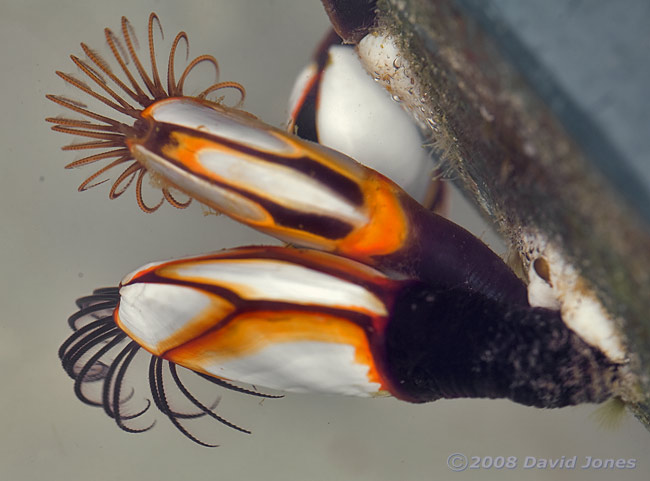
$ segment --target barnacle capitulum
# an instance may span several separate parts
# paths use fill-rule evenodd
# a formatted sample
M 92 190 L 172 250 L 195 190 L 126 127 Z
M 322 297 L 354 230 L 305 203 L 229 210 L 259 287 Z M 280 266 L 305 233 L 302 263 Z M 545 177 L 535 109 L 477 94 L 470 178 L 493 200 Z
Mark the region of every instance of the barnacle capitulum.
M 628 354 L 624 340 L 617 326 L 614 318 L 605 307 L 587 281 L 580 275 L 579 271 L 562 250 L 543 233 L 537 230 L 524 230 L 522 237 L 522 247 L 528 266 L 528 289 L 529 303 L 533 306 L 540 306 L 560 311 L 565 323 L 591 345 L 597 347 L 611 359 L 617 362 L 628 362 Z
M 428 148 L 424 148 L 425 140 L 414 120 L 400 105 L 363 67 L 353 46 L 342 44 L 340 38 L 332 31 L 319 45 L 310 64 L 306 66 L 296 79 L 289 101 L 289 113 L 288 130 L 303 138 L 328 146 L 389 177 L 420 203 L 437 211 L 444 211 L 445 188 L 436 170 L 436 162 Z
M 65 82 L 124 117 L 123 121 L 95 112 L 83 102 L 56 95 L 46 95 L 48 99 L 77 114 L 82 118 L 52 117 L 45 119 L 54 124 L 51 130 L 90 139 L 86 142 L 71 144 L 62 148 L 68 151 L 94 152 L 66 165 L 68 169 L 80 167 L 102 161 L 109 161 L 83 181 L 77 190 L 84 191 L 109 181 L 100 178 L 112 169 L 123 168 L 121 174 L 114 180 L 108 195 L 113 200 L 124 193 L 135 179 L 136 185 L 136 196 L 139 207 L 147 213 L 157 210 L 165 200 L 176 208 L 187 208 L 192 198 L 184 202 L 178 201 L 171 192 L 173 186 L 161 179 L 163 197 L 158 204 L 150 206 L 145 203 L 142 193 L 143 182 L 147 171 L 134 155 L 131 142 L 149 134 L 150 127 L 141 115 L 143 110 L 161 99 L 185 96 L 184 87 L 189 74 L 200 64 L 210 64 L 215 69 L 216 81 L 194 97 L 203 101 L 211 94 L 222 89 L 234 89 L 240 93 L 241 99 L 237 105 L 241 104 L 245 96 L 245 88 L 236 82 L 218 82 L 219 68 L 217 60 L 212 55 L 201 55 L 190 61 L 177 79 L 175 70 L 176 54 L 181 42 L 185 43 L 189 55 L 189 42 L 186 32 L 179 32 L 172 43 L 168 57 L 166 87 L 162 82 L 157 63 L 154 42 L 154 30 L 157 25 L 162 35 L 159 19 L 155 13 L 151 13 L 148 22 L 148 54 L 150 66 L 149 72 L 137 54 L 137 40 L 130 22 L 125 16 L 121 21 L 121 38 L 109 28 L 104 29 L 106 41 L 117 67 L 113 68 L 107 60 L 84 43 L 80 45 L 88 60 L 71 55 L 72 62 L 83 72 L 83 80 L 60 71 L 56 72 Z

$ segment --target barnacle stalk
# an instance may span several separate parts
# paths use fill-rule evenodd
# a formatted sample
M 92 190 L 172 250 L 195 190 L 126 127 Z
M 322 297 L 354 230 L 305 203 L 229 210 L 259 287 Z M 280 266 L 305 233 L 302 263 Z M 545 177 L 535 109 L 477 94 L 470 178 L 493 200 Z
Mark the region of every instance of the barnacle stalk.
M 201 55 L 190 61 L 177 80 L 174 67 L 179 46 L 183 41 L 186 46 L 186 59 L 189 54 L 189 43 L 187 35 L 184 31 L 179 32 L 172 43 L 167 62 L 167 87 L 163 86 L 156 60 L 154 41 L 154 26 L 163 34 L 159 19 L 155 13 L 151 13 L 148 22 L 148 52 L 150 67 L 149 73 L 136 53 L 138 44 L 131 24 L 125 16 L 121 20 L 121 38 L 109 28 L 104 29 L 107 44 L 118 67 L 115 71 L 105 58 L 82 42 L 81 47 L 86 56 L 86 60 L 71 54 L 72 61 L 85 75 L 85 81 L 60 71 L 55 72 L 59 77 L 88 96 L 130 119 L 120 121 L 93 111 L 85 103 L 57 95 L 45 95 L 50 100 L 84 118 L 50 117 L 45 120 L 54 124 L 51 130 L 90 139 L 86 142 L 69 144 L 62 149 L 66 151 L 80 151 L 87 155 L 68 164 L 64 168 L 71 169 L 103 161 L 108 161 L 79 185 L 78 191 L 84 191 L 104 183 L 110 179 L 98 180 L 111 169 L 122 167 L 122 171 L 113 182 L 108 197 L 114 199 L 122 195 L 135 180 L 137 204 L 145 212 L 150 213 L 158 209 L 165 200 L 174 207 L 182 209 L 190 205 L 191 199 L 181 202 L 172 194 L 168 185 L 161 186 L 163 196 L 158 204 L 151 206 L 145 203 L 142 193 L 143 182 L 147 170 L 134 156 L 130 147 L 130 140 L 139 138 L 147 133 L 149 125 L 141 116 L 142 111 L 156 101 L 172 97 L 183 97 L 185 82 L 192 71 L 200 64 L 209 64 L 215 69 L 215 82 L 194 97 L 202 100 L 217 91 L 224 89 L 235 89 L 241 96 L 237 106 L 244 102 L 245 88 L 237 82 L 218 82 L 219 68 L 217 60 L 212 55 Z

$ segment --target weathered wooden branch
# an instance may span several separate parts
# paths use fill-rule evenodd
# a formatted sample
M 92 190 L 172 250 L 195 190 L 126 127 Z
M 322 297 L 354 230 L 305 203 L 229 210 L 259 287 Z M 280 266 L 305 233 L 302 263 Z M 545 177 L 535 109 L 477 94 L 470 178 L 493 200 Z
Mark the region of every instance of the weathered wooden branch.
M 585 114 L 561 91 L 511 34 L 487 20 L 477 3 L 460 0 L 388 0 L 348 2 L 323 0 L 334 25 L 347 41 L 356 43 L 366 34 L 376 32 L 394 37 L 400 57 L 409 64 L 412 80 L 410 88 L 394 78 L 382 78 L 381 66 L 365 65 L 381 82 L 408 107 L 418 121 L 428 130 L 455 182 L 497 228 L 503 236 L 525 259 L 531 233 L 538 233 L 558 247 L 565 259 L 576 271 L 581 286 L 594 293 L 614 319 L 627 344 L 632 370 L 638 377 L 638 398 L 628 398 L 628 405 L 647 428 L 650 424 L 650 197 L 647 189 L 625 170 L 625 161 Z

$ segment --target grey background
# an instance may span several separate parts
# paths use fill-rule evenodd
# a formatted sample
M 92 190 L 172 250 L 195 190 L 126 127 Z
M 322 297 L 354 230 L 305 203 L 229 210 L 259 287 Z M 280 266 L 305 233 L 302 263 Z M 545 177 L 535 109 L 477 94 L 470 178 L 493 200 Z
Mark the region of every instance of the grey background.
M 0 45 L 3 70 L 0 87 L 3 121 L 0 133 L 4 155 L 0 165 L 0 252 L 2 269 L 0 333 L 0 480 L 146 480 L 189 479 L 377 480 L 488 479 L 649 479 L 649 435 L 634 419 L 628 418 L 616 430 L 604 430 L 590 416 L 596 408 L 588 406 L 549 411 L 527 408 L 504 401 L 443 401 L 426 405 L 411 405 L 390 399 L 367 400 L 293 394 L 279 401 L 252 402 L 239 396 L 224 398 L 225 415 L 255 431 L 249 436 L 216 426 L 221 448 L 207 449 L 193 445 L 161 418 L 152 431 L 135 436 L 123 432 L 100 410 L 83 405 L 74 397 L 71 380 L 62 371 L 55 351 L 69 334 L 66 319 L 75 310 L 74 299 L 100 286 L 115 285 L 124 274 L 146 262 L 269 240 L 222 217 L 205 216 L 196 204 L 188 212 L 165 207 L 151 216 L 138 211 L 131 191 L 113 203 L 108 201 L 106 185 L 85 193 L 76 193 L 76 187 L 90 171 L 64 171 L 61 167 L 76 157 L 58 149 L 71 140 L 50 131 L 42 118 L 65 113 L 43 97 L 47 93 L 78 95 L 53 74 L 55 69 L 75 72 L 67 54 L 81 54 L 80 40 L 98 48 L 103 45 L 103 27 L 119 28 L 120 15 L 128 15 L 144 42 L 143 29 L 150 10 L 158 12 L 168 38 L 183 28 L 189 33 L 192 54 L 211 53 L 220 61 L 223 79 L 241 81 L 247 88 L 246 108 L 268 122 L 279 125 L 285 121 L 287 98 L 294 78 L 329 24 L 319 1 L 213 1 L 161 2 L 38 1 L 0 2 Z M 455 452 L 480 456 L 512 456 L 563 457 L 637 458 L 637 469 L 624 471 L 488 470 L 451 473 L 445 464 L 448 456 Z M 451 217 L 474 230 L 499 251 L 503 250 L 471 211 L 454 198 Z

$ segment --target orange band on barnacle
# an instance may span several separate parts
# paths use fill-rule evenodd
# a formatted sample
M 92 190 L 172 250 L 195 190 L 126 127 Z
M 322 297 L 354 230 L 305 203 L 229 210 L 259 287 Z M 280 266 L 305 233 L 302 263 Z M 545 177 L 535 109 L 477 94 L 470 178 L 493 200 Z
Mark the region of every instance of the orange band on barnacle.
M 105 160 L 109 161 L 80 183 L 78 190 L 84 191 L 104 183 L 110 179 L 99 179 L 109 171 L 120 166 L 124 168 L 114 181 L 109 192 L 109 198 L 114 199 L 122 195 L 135 180 L 137 205 L 145 212 L 154 212 L 166 201 L 173 206 L 180 209 L 188 207 L 192 199 L 181 202 L 172 194 L 170 185 L 161 185 L 162 199 L 152 207 L 145 202 L 142 192 L 146 170 L 133 155 L 127 143 L 127 139 L 136 139 L 146 134 L 147 124 L 141 116 L 143 110 L 158 100 L 184 96 L 184 85 L 189 75 L 199 64 L 208 63 L 214 68 L 216 81 L 195 97 L 203 99 L 219 90 L 232 89 L 238 91 L 241 97 L 236 106 L 240 106 L 245 97 L 245 88 L 238 83 L 230 81 L 218 82 L 219 68 L 216 58 L 209 55 L 198 56 L 189 62 L 177 80 L 174 65 L 177 51 L 181 42 L 186 44 L 186 56 L 189 56 L 189 42 L 186 32 L 179 32 L 172 43 L 167 63 L 167 88 L 163 86 L 156 60 L 154 41 L 154 26 L 158 27 L 162 36 L 162 28 L 157 14 L 151 13 L 148 22 L 148 53 L 150 65 L 149 73 L 136 53 L 137 40 L 130 22 L 126 17 L 121 17 L 121 39 L 110 28 L 105 28 L 105 40 L 118 67 L 114 71 L 107 60 L 82 42 L 81 47 L 87 60 L 71 55 L 72 62 L 85 74 L 87 83 L 71 75 L 57 71 L 58 76 L 96 101 L 129 118 L 122 121 L 95 112 L 82 102 L 55 95 L 45 95 L 50 100 L 83 118 L 51 117 L 45 120 L 54 124 L 51 130 L 90 139 L 86 142 L 67 145 L 62 150 L 93 152 L 66 165 L 67 170 Z

